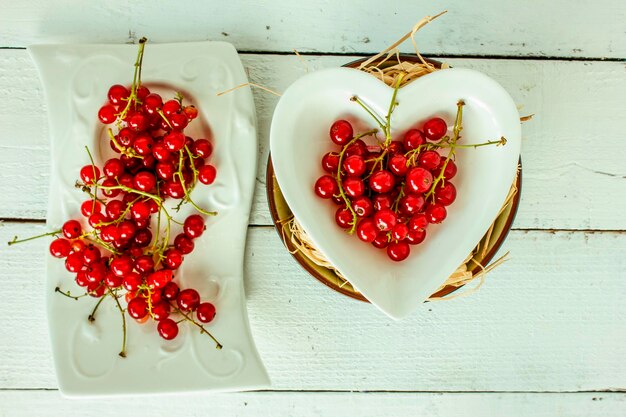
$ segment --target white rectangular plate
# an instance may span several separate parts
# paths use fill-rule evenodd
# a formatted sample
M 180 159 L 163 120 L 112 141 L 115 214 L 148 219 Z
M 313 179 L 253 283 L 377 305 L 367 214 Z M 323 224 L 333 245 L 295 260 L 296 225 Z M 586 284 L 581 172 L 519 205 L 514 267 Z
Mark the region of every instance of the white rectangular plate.
M 179 336 L 171 341 L 161 340 L 152 321 L 142 325 L 127 317 L 128 327 L 127 358 L 118 357 L 122 341 L 121 318 L 112 298 L 104 299 L 93 324 L 86 319 L 97 300 L 87 297 L 75 301 L 54 293 L 55 286 L 80 294 L 73 275 L 65 270 L 63 261 L 47 256 L 47 292 L 49 327 L 59 387 L 63 394 L 70 396 L 130 394 L 209 390 L 227 391 L 264 388 L 269 385 L 269 379 L 254 345 L 248 326 L 243 284 L 243 256 L 256 171 L 257 151 L 255 109 L 250 88 L 243 88 L 219 97 L 215 93 L 248 81 L 234 46 L 221 42 L 146 45 L 142 74 L 143 84 L 171 99 L 178 90 L 200 110 L 198 117 L 185 132 L 197 139 L 201 135 L 209 138 L 215 147 L 210 162 L 217 167 L 217 179 L 211 186 L 198 185 L 191 196 L 206 209 L 218 211 L 218 215 L 207 219 L 207 231 L 195 241 L 196 246 L 176 274 L 176 280 L 184 287 L 197 288 L 203 300 L 216 304 L 217 316 L 207 327 L 225 347 L 219 351 L 210 339 L 185 323 L 181 323 Z M 112 155 L 104 129 L 97 119 L 98 109 L 104 104 L 109 86 L 117 83 L 127 85 L 131 83 L 138 46 L 134 45 L 42 45 L 30 47 L 30 51 L 39 69 L 45 90 L 50 123 L 51 159 L 50 197 L 47 222 L 51 231 L 57 229 L 68 219 L 81 219 L 79 205 L 87 196 L 74 186 L 80 167 L 90 162 L 84 146 L 89 146 L 99 167 Z M 186 206 L 174 217 L 182 221 L 193 209 Z M 179 227 L 171 232 L 173 237 L 180 231 Z

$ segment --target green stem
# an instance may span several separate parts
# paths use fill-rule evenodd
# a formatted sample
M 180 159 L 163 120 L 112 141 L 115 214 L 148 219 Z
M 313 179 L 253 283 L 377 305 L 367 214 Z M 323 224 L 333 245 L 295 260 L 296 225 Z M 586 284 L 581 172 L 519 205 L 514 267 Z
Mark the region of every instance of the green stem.
M 70 291 L 65 292 L 60 289 L 60 287 L 56 287 L 54 291 L 66 297 L 76 300 L 78 300 L 78 299 L 86 296 L 90 294 L 87 293 L 77 296 L 75 296 L 71 295 Z
M 126 332 L 127 334 L 126 325 L 126 321 L 124 311 L 122 308 L 116 295 L 111 289 L 110 287 L 107 287 L 109 293 L 115 301 L 118 309 L 120 313 L 122 319 L 123 337 L 122 348 L 120 352 L 119 351 L 119 356 L 125 358 L 126 356 Z
M 9 246 L 20 243 L 40 238 L 42 237 L 56 235 L 61 233 L 61 230 L 56 230 L 56 231 L 44 233 L 39 235 L 33 236 L 26 238 L 22 239 L 18 239 L 18 236 L 14 236 L 13 240 L 12 240 L 6 243 L 9 245 Z
M 103 295 L 98 301 L 94 307 L 92 311 L 88 317 L 88 320 L 91 322 L 95 321 L 95 314 L 98 308 L 106 296 L 107 295 Z
M 373 111 L 357 96 L 351 96 L 350 100 L 355 102 L 361 106 L 376 122 L 379 126 L 383 132 L 386 132 L 386 127 L 383 123 Z
M 223 348 L 222 344 L 208 331 L 201 325 L 191 318 L 184 312 L 181 310 L 175 305 L 171 303 L 170 304 L 174 309 L 175 311 L 183 316 L 185 320 L 193 324 L 199 328 L 201 333 L 207 334 L 216 344 L 216 349 L 220 350 L 221 349 Z

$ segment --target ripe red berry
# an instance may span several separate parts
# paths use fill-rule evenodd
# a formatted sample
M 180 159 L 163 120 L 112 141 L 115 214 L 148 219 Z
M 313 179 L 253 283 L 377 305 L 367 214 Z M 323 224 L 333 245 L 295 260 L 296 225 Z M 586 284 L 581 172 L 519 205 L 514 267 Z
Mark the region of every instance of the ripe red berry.
M 371 242 L 373 246 L 380 249 L 384 248 L 388 246 L 389 242 L 388 232 L 379 232 L 376 238 L 376 239 Z
M 94 245 L 90 244 L 82 251 L 84 263 L 87 264 L 91 264 L 97 262 L 101 259 L 101 254 L 100 250 L 96 247 Z
M 388 164 L 388 168 L 394 175 L 399 176 L 404 176 L 408 170 L 407 159 L 404 155 L 400 154 L 396 154 L 389 158 Z
M 178 152 L 184 147 L 185 143 L 185 136 L 182 132 L 176 131 L 172 131 L 163 138 L 163 142 L 168 150 L 172 152 Z
M 348 157 L 343 161 L 343 169 L 347 175 L 355 177 L 359 177 L 365 172 L 366 166 L 365 161 L 362 156 L 358 155 L 352 155 Z
M 344 120 L 339 120 L 334 122 L 331 126 L 330 131 L 330 137 L 332 141 L 338 145 L 345 145 L 352 138 L 353 134 L 353 130 L 352 126 L 348 121 Z
M 57 258 L 65 258 L 70 254 L 71 246 L 70 242 L 66 239 L 62 238 L 58 238 L 52 241 L 49 248 L 51 255 Z
M 404 146 L 407 151 L 415 149 L 426 142 L 423 132 L 419 130 L 415 129 L 411 129 L 405 133 L 403 142 Z
M 329 199 L 334 195 L 339 193 L 339 189 L 337 183 L 333 177 L 329 175 L 324 175 L 317 180 L 315 184 L 314 189 L 316 193 L 319 197 Z
M 447 206 L 451 204 L 455 201 L 456 197 L 456 190 L 454 186 L 451 182 L 446 182 L 443 186 L 438 186 L 435 190 L 435 201 L 445 206 Z
M 71 253 L 66 257 L 65 264 L 66 269 L 70 272 L 77 273 L 83 268 L 84 264 L 84 260 L 81 252 L 75 252 Z
M 337 209 L 335 216 L 335 220 L 337 225 L 342 228 L 346 229 L 352 227 L 353 217 L 352 212 L 348 208 L 344 206 Z
M 431 171 L 434 171 L 439 165 L 441 161 L 441 156 L 436 152 L 431 150 L 421 153 L 418 159 L 418 165 Z
M 448 159 L 446 164 L 446 160 L 445 158 L 441 158 L 441 162 L 439 166 L 439 170 L 444 169 L 444 179 L 449 180 L 453 178 L 456 174 L 457 172 L 457 167 L 455 163 L 452 159 Z M 444 163 L 445 165 L 445 170 L 444 167 Z
M 126 255 L 122 255 L 112 258 L 109 266 L 111 270 L 115 275 L 119 276 L 124 277 L 131 273 L 134 267 L 134 262 L 130 256 Z
M 126 101 L 130 95 L 130 91 L 124 86 L 119 84 L 115 84 L 110 87 L 108 91 L 108 99 L 111 104 L 115 105 L 119 105 L 125 103 L 125 99 Z
M 379 231 L 390 231 L 396 224 L 398 220 L 397 214 L 393 211 L 389 209 L 384 209 L 379 211 L 374 214 L 374 222 Z
M 127 308 L 128 314 L 132 317 L 136 319 L 141 319 L 147 315 L 148 311 L 148 305 L 145 299 L 141 297 L 135 297 L 128 302 Z
M 373 242 L 378 235 L 379 230 L 376 225 L 374 220 L 367 218 L 360 221 L 357 226 L 357 235 L 359 239 L 365 242 Z
M 446 208 L 442 205 L 436 203 L 431 205 L 426 209 L 425 213 L 429 223 L 435 224 L 440 223 L 446 218 L 447 214 Z
M 216 314 L 216 310 L 213 304 L 208 302 L 204 302 L 199 305 L 196 311 L 196 316 L 199 321 L 204 323 L 208 323 L 212 321 Z
M 95 282 L 93 283 L 89 283 L 86 288 L 86 289 L 90 296 L 94 297 L 95 298 L 99 298 L 103 296 L 106 290 L 105 284 L 104 286 L 102 282 Z
M 356 197 L 352 202 L 352 209 L 356 212 L 357 216 L 362 218 L 364 217 L 368 217 L 373 214 L 374 210 L 374 205 L 372 201 L 368 198 L 364 196 Z
M 195 119 L 198 115 L 198 111 L 196 107 L 192 105 L 191 105 L 184 107 L 183 112 L 188 119 L 190 121 Z
M 80 177 L 84 184 L 91 184 L 95 183 L 100 176 L 100 172 L 99 168 L 94 165 L 86 165 L 81 168 L 80 173 Z
M 123 163 L 117 158 L 111 158 L 104 163 L 103 169 L 104 175 L 110 178 L 114 179 L 123 174 L 125 168 Z
M 344 180 L 342 184 L 346 195 L 352 198 L 360 197 L 365 191 L 365 185 L 363 181 L 359 178 L 348 177 Z
M 178 285 L 174 282 L 170 282 L 165 285 L 161 290 L 161 294 L 163 298 L 169 301 L 175 301 L 179 293 L 179 289 Z
M 156 180 L 155 176 L 151 172 L 145 171 L 140 171 L 134 176 L 133 181 L 134 188 L 141 191 L 148 192 L 152 190 L 156 185 Z
M 408 194 L 400 199 L 398 206 L 401 213 L 407 216 L 410 216 L 419 212 L 422 210 L 425 204 L 425 201 L 422 195 L 414 194 Z
M 426 230 L 424 229 L 420 229 L 418 230 L 409 230 L 409 231 L 405 240 L 411 245 L 416 245 L 424 241 L 424 240 L 426 236 Z
M 164 252 L 164 257 L 163 262 L 166 267 L 170 269 L 175 269 L 179 268 L 183 261 L 183 255 L 178 249 L 172 248 Z
M 429 190 L 431 186 L 433 181 L 433 177 L 430 171 L 426 169 L 419 167 L 414 167 L 409 170 L 405 178 L 406 179 L 406 183 L 410 190 L 417 193 L 423 193 Z
M 163 103 L 161 96 L 157 94 L 153 93 L 145 97 L 143 101 L 143 105 L 142 107 L 145 112 L 149 114 L 154 114 L 162 107 Z
M 164 103 L 162 108 L 163 112 L 165 115 L 170 116 L 174 114 L 179 112 L 181 108 L 180 103 L 176 100 L 168 100 L 168 101 Z
M 427 218 L 425 214 L 423 213 L 419 213 L 415 215 L 409 220 L 409 221 L 408 225 L 410 230 L 413 231 L 418 231 L 423 229 L 426 228 L 429 223 Z
M 116 288 L 121 286 L 123 282 L 123 277 L 119 277 L 109 271 L 106 275 L 104 279 L 104 281 L 105 285 L 111 288 Z
M 169 318 L 166 318 L 159 321 L 157 327 L 158 332 L 161 337 L 166 340 L 172 340 L 177 336 L 179 331 L 177 323 L 173 320 Z
M 78 238 L 81 234 L 82 228 L 79 222 L 75 220 L 69 220 L 63 224 L 62 229 L 61 229 L 64 236 L 69 239 L 74 239 Z
M 188 254 L 192 252 L 194 248 L 194 242 L 188 236 L 182 233 L 177 235 L 174 241 L 174 245 L 176 249 L 180 251 L 183 255 Z
M 392 232 L 392 239 L 396 241 L 400 241 L 404 240 L 407 236 L 409 232 L 409 230 L 408 226 L 404 223 L 397 223 L 392 229 L 391 234 Z
M 442 118 L 437 117 L 427 120 L 423 127 L 424 135 L 428 140 L 432 141 L 436 141 L 442 138 L 446 134 L 447 130 L 447 124 Z
M 170 313 L 170 304 L 166 302 L 162 301 L 156 302 L 153 301 L 152 310 L 151 308 L 153 318 L 158 321 L 162 320 L 168 317 Z M 152 293 L 155 294 L 160 294 L 158 293 Z
M 83 216 L 88 217 L 95 213 L 100 213 L 102 209 L 103 205 L 99 201 L 89 200 L 85 200 L 81 205 L 81 212 Z
M 208 158 L 212 154 L 213 148 L 211 142 L 206 139 L 196 139 L 192 145 L 191 150 L 194 156 L 197 156 L 203 158 Z
M 150 208 L 146 202 L 142 201 L 136 201 L 131 207 L 131 215 L 134 220 L 140 220 L 147 219 L 151 213 Z
M 99 109 L 98 116 L 99 120 L 104 124 L 110 124 L 114 122 L 117 118 L 116 113 L 117 115 L 117 111 L 116 108 L 112 105 L 108 104 L 103 106 Z
M 196 309 L 200 303 L 200 297 L 197 291 L 193 289 L 186 289 L 181 291 L 180 292 L 176 299 L 178 307 L 185 312 L 192 311 Z
M 375 172 L 370 176 L 369 181 L 369 185 L 372 190 L 378 193 L 385 193 L 391 191 L 394 187 L 395 183 L 395 179 L 392 173 L 386 170 L 380 170 Z
M 205 185 L 209 185 L 213 183 L 216 177 L 216 170 L 214 166 L 210 165 L 203 165 L 198 170 L 198 180 Z
M 390 194 L 382 193 L 384 194 L 378 194 L 373 196 L 372 200 L 374 207 L 374 211 L 379 211 L 385 209 L 391 209 L 394 202 L 394 200 Z
M 123 277 L 123 284 L 124 288 L 128 291 L 136 291 L 139 287 L 139 286 L 143 284 L 143 280 L 140 274 L 138 273 L 133 271 Z
M 391 260 L 399 262 L 405 259 L 409 256 L 410 252 L 410 248 L 408 243 L 403 241 L 401 242 L 391 242 L 387 247 L 387 252 L 388 256 Z
M 336 174 L 339 162 L 339 154 L 335 152 L 328 152 L 323 156 L 322 161 L 322 168 L 327 172 L 331 174 Z
M 152 273 L 148 276 L 147 280 L 147 284 L 152 288 L 164 288 L 168 283 L 172 281 L 173 277 L 173 271 L 169 270 L 162 269 Z
M 203 233 L 205 228 L 204 219 L 199 215 L 195 214 L 189 216 L 184 222 L 183 227 L 183 231 L 188 238 L 194 239 L 200 237 Z

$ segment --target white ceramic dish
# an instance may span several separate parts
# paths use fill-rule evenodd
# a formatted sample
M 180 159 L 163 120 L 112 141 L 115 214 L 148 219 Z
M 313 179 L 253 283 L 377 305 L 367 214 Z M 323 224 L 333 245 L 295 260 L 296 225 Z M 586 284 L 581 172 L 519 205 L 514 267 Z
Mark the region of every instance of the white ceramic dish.
M 355 94 L 382 115 L 386 114 L 393 90 L 369 74 L 351 68 L 335 68 L 311 73 L 296 81 L 282 96 L 275 111 L 271 127 L 270 146 L 276 176 L 287 203 L 304 229 L 334 266 L 372 303 L 392 318 L 399 319 L 408 315 L 430 296 L 461 263 L 488 229 L 505 199 L 515 175 L 520 152 L 521 130 L 518 112 L 512 99 L 500 85 L 482 73 L 465 69 L 446 69 L 420 78 L 398 91 L 398 106 L 392 116 L 393 133 L 398 137 L 411 127 L 420 126 L 429 117 L 440 116 L 453 126 L 457 100 L 463 99 L 466 104 L 464 109 L 462 143 L 467 144 L 496 140 L 503 136 L 509 141 L 506 145 L 457 150 L 458 173 L 453 182 L 457 189 L 457 200 L 449 207 L 447 219 L 441 225 L 429 226 L 425 243 L 413 247 L 409 259 L 399 263 L 390 262 L 385 252 L 364 243 L 337 227 L 334 220 L 335 205 L 317 197 L 313 190 L 314 183 L 323 173 L 320 162 L 322 155 L 335 147 L 328 137 L 329 126 L 337 119 L 345 118 L 353 122 L 357 133 L 376 127 L 369 115 L 349 98 Z
M 215 93 L 248 81 L 234 46 L 221 42 L 146 45 L 142 77 L 145 85 L 170 97 L 180 90 L 199 108 L 199 116 L 186 131 L 194 137 L 209 137 L 215 146 L 211 161 L 218 169 L 217 181 L 209 187 L 200 185 L 193 192 L 194 200 L 220 214 L 207 220 L 207 229 L 177 273 L 177 280 L 184 286 L 196 288 L 204 299 L 211 301 L 217 306 L 218 315 L 208 328 L 225 347 L 217 351 L 211 339 L 182 323 L 179 336 L 173 342 L 159 338 L 153 322 L 141 325 L 128 318 L 127 358 L 118 357 L 122 339 L 121 319 L 112 299 L 104 300 L 92 325 L 86 320 L 96 300 L 88 297 L 75 301 L 53 293 L 56 286 L 77 293 L 81 292 L 64 268 L 64 263 L 47 255 L 47 292 L 49 327 L 59 386 L 62 393 L 69 396 L 133 394 L 207 390 L 231 391 L 262 388 L 269 385 L 269 379 L 256 350 L 249 330 L 243 286 L 243 261 L 248 221 L 256 172 L 257 150 L 255 109 L 250 88 L 243 88 L 218 98 Z M 39 69 L 45 90 L 50 123 L 51 151 L 50 195 L 47 222 L 51 230 L 57 229 L 68 218 L 80 218 L 79 205 L 86 195 L 74 187 L 80 167 L 89 162 L 84 146 L 90 147 L 99 166 L 112 155 L 101 124 L 97 123 L 97 110 L 104 103 L 109 85 L 130 83 L 137 52 L 137 45 L 52 45 L 31 47 L 30 51 Z M 188 208 L 175 217 L 183 218 L 192 211 Z

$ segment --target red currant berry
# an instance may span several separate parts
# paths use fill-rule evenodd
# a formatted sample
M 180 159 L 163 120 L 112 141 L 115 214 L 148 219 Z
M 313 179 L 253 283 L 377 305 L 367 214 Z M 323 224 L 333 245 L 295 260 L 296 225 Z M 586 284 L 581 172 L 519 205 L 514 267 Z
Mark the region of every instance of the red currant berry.
M 123 163 L 117 158 L 111 158 L 104 163 L 103 169 L 104 175 L 109 178 L 115 179 L 124 173 L 125 168 Z
M 408 194 L 400 199 L 398 207 L 401 213 L 407 216 L 411 216 L 421 211 L 425 205 L 425 201 L 422 195 L 412 194 Z
M 136 131 L 141 131 L 145 130 L 148 126 L 148 119 L 143 113 L 137 112 L 131 115 L 128 119 L 128 126 L 132 129 Z
M 374 215 L 374 222 L 379 231 L 390 231 L 396 224 L 398 220 L 397 214 L 389 209 L 382 209 L 384 210 L 377 211 Z
M 419 244 L 424 241 L 424 240 L 426 236 L 426 230 L 424 229 L 421 229 L 417 230 L 411 230 L 409 231 L 405 240 L 411 245 L 415 245 Z
M 138 154 L 143 156 L 148 155 L 152 155 L 152 148 L 154 141 L 150 135 L 146 134 L 140 134 L 133 143 L 133 148 Z
M 408 226 L 404 223 L 397 223 L 393 228 L 391 232 L 392 234 L 392 239 L 396 241 L 400 241 L 404 240 L 407 236 L 409 232 L 409 230 Z
M 102 208 L 102 204 L 98 201 L 90 200 L 85 200 L 81 205 L 81 212 L 83 216 L 88 217 L 95 213 L 101 213 Z
M 112 288 L 116 288 L 121 286 L 123 282 L 123 278 L 117 276 L 111 272 L 108 272 L 104 278 L 104 282 L 106 286 Z
M 372 215 L 374 211 L 374 205 L 372 201 L 368 198 L 364 196 L 355 198 L 352 202 L 352 209 L 356 212 L 357 216 L 362 218 L 364 217 L 368 217 Z
M 343 170 L 350 176 L 359 177 L 365 172 L 366 166 L 365 160 L 361 156 L 357 155 L 352 155 L 348 157 L 343 161 Z
M 138 273 L 133 271 L 123 277 L 123 284 L 124 288 L 128 291 L 136 291 L 139 287 L 139 286 L 143 284 L 143 280 L 140 274 Z
M 143 101 L 143 105 L 142 107 L 145 112 L 149 114 L 155 114 L 162 107 L 163 103 L 161 96 L 157 94 L 153 93 L 147 96 Z
M 73 240 L 71 243 L 71 253 L 82 253 L 82 252 L 87 245 L 86 245 L 84 241 L 80 240 Z
M 117 118 L 116 113 L 117 115 L 117 109 L 112 105 L 108 104 L 103 106 L 99 109 L 98 116 L 99 120 L 104 124 L 110 124 L 114 122 Z
M 378 193 L 385 193 L 390 191 L 394 188 L 395 182 L 394 177 L 392 173 L 386 170 L 380 170 L 375 172 L 370 176 L 369 181 L 370 188 L 374 191 Z
M 128 127 L 123 127 L 119 132 L 116 138 L 119 143 L 125 147 L 127 147 L 131 146 L 134 141 L 137 134 L 137 133 Z
M 185 136 L 182 132 L 176 131 L 172 131 L 163 138 L 163 142 L 168 150 L 172 152 L 178 152 L 184 147 L 185 143 Z
M 104 264 L 99 262 L 95 262 L 88 265 L 85 271 L 85 275 L 88 282 L 93 283 L 99 283 L 103 281 L 107 273 L 107 270 Z
M 425 138 L 423 132 L 419 130 L 415 129 L 411 129 L 405 133 L 403 142 L 404 146 L 407 151 L 411 150 L 416 149 L 421 145 L 425 143 Z
M 425 213 L 429 223 L 435 224 L 440 223 L 446 218 L 447 214 L 446 208 L 443 205 L 435 203 L 427 207 Z
M 189 121 L 186 115 L 181 113 L 176 113 L 178 114 L 173 114 L 170 118 L 170 123 L 174 129 L 178 129 L 180 130 L 184 129 L 187 125 Z
M 84 260 L 81 252 L 75 252 L 69 254 L 66 258 L 65 262 L 65 266 L 68 271 L 73 273 L 77 273 L 83 268 L 84 264 Z
M 174 114 L 179 112 L 181 108 L 180 103 L 176 100 L 168 100 L 168 101 L 164 103 L 162 108 L 163 112 L 165 115 L 170 116 Z
M 112 220 L 117 220 L 125 210 L 127 205 L 123 201 L 119 200 L 111 200 L 105 204 L 105 212 L 108 218 Z
M 147 315 L 148 311 L 148 305 L 145 299 L 141 297 L 135 297 L 128 302 L 127 308 L 128 314 L 132 317 L 136 319 L 141 319 Z
M 158 332 L 161 337 L 166 340 L 171 340 L 175 338 L 178 334 L 179 330 L 178 325 L 175 321 L 169 318 L 166 318 L 159 321 L 157 327 Z
M 103 296 L 106 290 L 105 284 L 104 286 L 102 282 L 95 282 L 87 285 L 86 289 L 89 295 L 95 298 L 99 298 Z
M 94 245 L 90 244 L 82 251 L 84 263 L 86 264 L 90 264 L 96 262 L 97 262 L 101 259 L 101 255 L 100 250 L 96 247 Z
M 133 181 L 134 188 L 141 191 L 148 192 L 152 190 L 156 185 L 156 180 L 155 175 L 147 171 L 140 171 L 134 176 Z
M 80 177 L 84 184 L 91 184 L 95 183 L 100 176 L 100 172 L 99 168 L 94 165 L 86 165 L 81 168 L 80 173 Z
M 195 214 L 189 216 L 184 222 L 183 227 L 183 231 L 188 238 L 194 239 L 200 237 L 203 233 L 205 229 L 204 219 L 199 215 Z
M 388 145 L 387 150 L 390 155 L 394 155 L 402 153 L 404 151 L 404 147 L 401 141 L 393 141 Z
M 131 215 L 134 220 L 141 220 L 148 219 L 151 213 L 150 208 L 146 202 L 142 201 L 136 201 L 131 207 Z
M 404 155 L 400 154 L 396 154 L 389 158 L 388 164 L 388 168 L 394 175 L 399 176 L 404 176 L 408 170 L 407 159 Z
M 120 239 L 124 240 L 128 240 L 132 239 L 135 235 L 137 229 L 135 225 L 132 221 L 126 220 L 124 221 L 123 221 L 119 224 L 118 229 Z
M 399 262 L 405 259 L 409 256 L 410 252 L 410 248 L 408 243 L 404 242 L 391 242 L 387 247 L 387 252 L 388 256 L 391 260 Z
M 130 91 L 124 86 L 119 84 L 115 84 L 109 88 L 108 93 L 108 99 L 111 104 L 115 105 L 119 105 L 123 103 L 127 100 L 130 95 Z
M 106 222 L 106 217 L 99 212 L 96 212 L 89 216 L 88 221 L 89 225 L 95 229 L 99 229 L 103 226 L 101 225 Z
M 344 120 L 339 120 L 334 122 L 331 126 L 330 131 L 330 137 L 333 142 L 338 145 L 343 145 L 347 143 L 352 138 L 353 134 L 353 130 L 352 126 L 348 121 Z
M 118 185 L 115 180 L 111 179 L 112 178 L 108 178 L 101 182 L 102 189 L 101 187 L 101 190 L 103 195 L 110 198 L 114 198 L 120 194 L 120 189 L 116 188 L 111 188 L 118 186 Z
M 180 292 L 176 299 L 178 307 L 185 312 L 192 311 L 196 309 L 200 303 L 200 297 L 197 291 L 193 289 L 186 289 L 181 291 Z
M 431 150 L 421 153 L 418 159 L 418 165 L 431 171 L 434 171 L 439 165 L 441 161 L 441 156 L 436 152 Z
M 333 174 L 337 172 L 339 161 L 339 154 L 335 152 L 327 152 L 322 158 L 322 168 L 327 172 Z
M 406 183 L 410 190 L 417 193 L 423 193 L 430 189 L 433 182 L 433 177 L 430 171 L 426 169 L 419 167 L 415 167 L 410 169 L 407 173 L 406 177 Z
M 149 255 L 141 255 L 135 259 L 135 263 L 134 267 L 141 273 L 146 274 L 152 272 L 154 268 L 155 264 L 153 258 Z
M 169 282 L 162 288 L 161 293 L 162 297 L 169 301 L 175 301 L 179 293 L 179 289 L 178 285 L 174 282 Z
M 151 243 L 152 239 L 152 234 L 150 230 L 146 228 L 142 228 L 142 229 L 137 230 L 134 237 L 134 242 L 139 248 L 143 248 L 147 246 Z
M 170 307 L 169 303 L 162 301 L 158 301 L 160 302 L 153 303 L 152 310 L 151 308 L 153 318 L 158 321 L 162 320 L 168 317 L 170 313 Z M 153 293 L 156 294 L 160 294 L 158 293 Z
M 147 280 L 147 284 L 152 288 L 164 288 L 168 283 L 172 281 L 173 277 L 173 272 L 170 270 L 158 270 L 148 276 Z
M 62 238 L 58 238 L 50 243 L 49 248 L 51 255 L 57 258 L 65 258 L 70 254 L 71 246 L 70 242 L 66 239 Z
M 442 186 L 438 186 L 435 190 L 435 200 L 436 202 L 445 206 L 448 206 L 454 202 L 456 198 L 456 190 L 453 184 L 449 182 Z
M 182 254 L 179 250 L 175 249 L 170 249 L 164 252 L 164 258 L 163 262 L 166 267 L 170 269 L 175 269 L 179 268 L 182 263 L 184 258 Z
M 368 154 L 367 145 L 363 141 L 359 139 L 354 142 L 346 148 L 345 152 L 345 156 L 347 157 L 356 155 L 359 156 L 364 157 Z
M 428 140 L 432 141 L 436 141 L 442 138 L 446 134 L 447 130 L 447 123 L 442 119 L 437 117 L 429 120 L 425 122 L 423 129 L 424 135 Z
M 317 180 L 314 187 L 315 192 L 319 197 L 327 199 L 331 198 L 334 195 L 339 193 L 339 189 L 337 183 L 333 177 L 329 175 L 324 175 Z
M 192 252 L 194 248 L 194 243 L 188 236 L 183 233 L 177 235 L 174 241 L 174 247 L 178 250 L 184 255 L 188 254 Z
M 83 271 L 79 271 L 76 276 L 75 281 L 80 287 L 86 287 L 90 284 L 89 281 L 87 281 L 85 272 Z
M 340 227 L 344 229 L 348 229 L 352 226 L 353 218 L 352 212 L 348 208 L 344 206 L 337 209 L 335 214 L 335 218 L 336 224 Z
M 216 170 L 214 166 L 210 165 L 203 165 L 198 170 L 198 180 L 202 183 L 206 185 L 210 185 L 215 181 L 216 175 Z
M 444 179 L 449 180 L 453 178 L 456 175 L 457 171 L 457 167 L 453 160 L 452 159 L 448 159 L 446 164 L 446 160 L 445 158 L 441 158 L 441 162 L 438 168 L 441 169 L 439 170 L 444 169 Z M 445 164 L 445 169 L 444 167 Z
M 206 139 L 196 139 L 192 145 L 191 150 L 194 156 L 197 156 L 203 158 L 208 158 L 212 154 L 213 148 L 212 144 Z
M 150 94 L 150 90 L 146 87 L 142 85 L 140 85 L 137 89 L 136 94 L 138 99 L 143 102 L 148 95 Z
M 183 187 L 181 182 L 178 178 L 177 180 L 166 181 L 163 187 L 163 193 L 175 199 L 182 199 L 185 195 Z
M 376 238 L 372 241 L 372 245 L 377 248 L 381 249 L 387 247 L 389 243 L 389 239 L 388 234 L 387 232 L 379 232 Z
M 360 221 L 357 226 L 357 235 L 359 239 L 365 242 L 373 242 L 376 238 L 379 231 L 374 221 L 370 218 L 367 218 Z
M 183 112 L 188 119 L 190 121 L 195 119 L 198 115 L 198 111 L 196 107 L 192 105 L 190 105 L 183 108 Z
M 134 267 L 134 262 L 130 256 L 125 255 L 121 255 L 121 256 L 113 258 L 110 263 L 110 268 L 113 273 L 118 276 L 124 277 L 131 273 Z
M 343 187 L 346 195 L 350 197 L 355 198 L 361 196 L 365 191 L 365 185 L 363 181 L 359 178 L 348 177 L 343 182 Z
M 167 147 L 162 141 L 154 143 L 152 147 L 152 153 L 157 161 L 166 162 L 172 160 L 172 154 Z
M 63 224 L 62 229 L 61 229 L 64 236 L 69 239 L 75 239 L 79 237 L 82 231 L 82 228 L 79 222 L 75 220 L 69 220 Z
M 373 196 L 372 200 L 374 207 L 374 211 L 379 211 L 385 209 L 391 209 L 392 205 L 393 205 L 394 201 L 393 197 L 389 194 L 378 194 Z
M 429 223 L 427 218 L 425 214 L 423 213 L 419 213 L 415 215 L 409 220 L 409 229 L 412 231 L 418 231 L 423 229 L 426 228 Z
M 208 302 L 204 302 L 199 305 L 196 311 L 196 316 L 199 321 L 204 323 L 208 323 L 212 321 L 216 314 L 216 310 L 213 304 Z

